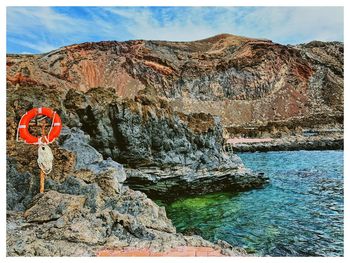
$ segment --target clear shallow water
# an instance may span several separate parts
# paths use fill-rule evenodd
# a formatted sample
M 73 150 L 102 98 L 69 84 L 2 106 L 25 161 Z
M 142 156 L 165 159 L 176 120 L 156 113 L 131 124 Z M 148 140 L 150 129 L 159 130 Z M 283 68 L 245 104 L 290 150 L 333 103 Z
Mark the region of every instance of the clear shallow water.
M 343 151 L 295 151 L 290 152 L 246 153 L 240 155 L 245 165 L 255 171 L 264 172 L 270 177 L 270 183 L 266 188 L 237 194 L 212 194 L 204 196 L 179 200 L 166 206 L 167 213 L 178 230 L 186 233 L 197 233 L 210 240 L 222 239 L 233 245 L 243 247 L 249 252 L 260 255 L 283 256 L 343 256 Z

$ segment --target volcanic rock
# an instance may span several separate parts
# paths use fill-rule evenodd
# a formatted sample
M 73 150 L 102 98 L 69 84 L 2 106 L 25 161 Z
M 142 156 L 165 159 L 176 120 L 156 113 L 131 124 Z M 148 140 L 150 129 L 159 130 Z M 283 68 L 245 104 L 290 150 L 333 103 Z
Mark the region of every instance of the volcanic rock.
M 164 207 L 159 207 L 143 193 L 135 191 L 123 186 L 118 195 L 107 192 L 96 182 L 75 184 L 75 187 L 66 187 L 69 185 L 66 181 L 72 180 L 74 176 L 65 178 L 65 182 L 51 182 L 46 186 L 47 192 L 37 194 L 26 208 L 26 212 L 7 210 L 7 256 L 93 256 L 98 254 L 100 250 L 128 247 L 136 249 L 149 249 L 154 252 L 163 251 L 180 246 L 211 247 L 223 254 L 245 255 L 245 251 L 235 248 L 231 249 L 223 248 L 205 240 L 198 236 L 186 236 L 176 233 L 175 228 L 167 217 Z M 97 190 L 93 198 L 91 191 L 86 190 L 87 185 L 93 185 Z M 100 206 L 91 206 L 92 202 L 87 201 L 92 198 Z
M 104 249 L 128 247 L 160 251 L 183 246 L 197 246 L 214 247 L 227 255 L 244 255 L 245 253 L 223 242 L 216 245 L 197 236 L 187 236 L 177 233 L 164 210 L 146 196 L 168 199 L 219 191 L 242 191 L 264 186 L 268 181 L 265 175 L 257 174 L 245 168 L 239 157 L 224 150 L 225 139 L 236 136 L 281 138 L 282 143 L 297 147 L 342 144 L 344 72 L 343 67 L 343 43 L 315 41 L 294 46 L 278 44 L 268 40 L 222 34 L 211 38 L 190 42 L 145 41 L 141 40 L 123 42 L 109 41 L 71 45 L 48 53 L 35 55 L 7 55 L 7 256 L 92 256 Z M 45 179 L 45 193 L 38 194 L 38 174 L 36 146 L 16 142 L 17 125 L 22 115 L 32 107 L 53 107 L 61 117 L 64 125 L 61 137 L 50 145 L 54 154 L 53 170 Z M 323 142 L 318 138 L 299 142 L 285 141 L 282 137 L 333 129 L 341 132 L 340 137 Z
M 45 222 L 58 219 L 62 216 L 75 210 L 80 210 L 83 206 L 86 199 L 82 196 L 74 196 L 61 194 L 57 192 L 53 191 L 49 191 L 43 195 L 44 194 L 39 194 L 32 200 L 33 206 L 29 205 L 29 208 L 25 211 L 24 216 L 28 222 Z
M 109 41 L 71 45 L 45 54 L 35 55 L 7 55 L 7 81 L 10 86 L 44 86 L 65 92 L 71 89 L 84 92 L 97 87 L 109 88 L 123 98 L 133 98 L 141 93 L 170 99 L 172 105 L 175 109 L 186 113 L 203 112 L 221 116 L 225 127 L 246 127 L 253 124 L 284 120 L 296 117 L 307 118 L 319 113 L 334 114 L 338 117 L 343 116 L 343 54 L 344 50 L 343 43 L 314 41 L 306 44 L 294 45 L 283 45 L 264 39 L 256 39 L 224 34 L 206 39 L 188 42 L 150 41 L 138 40 L 125 42 Z M 308 126 L 317 125 L 318 118 Z M 333 117 L 332 123 L 341 124 Z

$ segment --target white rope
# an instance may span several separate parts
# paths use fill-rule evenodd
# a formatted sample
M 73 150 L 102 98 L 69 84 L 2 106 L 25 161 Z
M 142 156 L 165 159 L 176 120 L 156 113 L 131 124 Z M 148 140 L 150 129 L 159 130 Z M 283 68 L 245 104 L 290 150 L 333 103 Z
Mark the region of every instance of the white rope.
M 51 126 L 49 131 L 48 134 L 50 134 L 52 129 L 55 124 L 56 127 L 56 123 L 54 123 L 55 115 L 56 115 L 56 111 L 54 111 L 54 114 L 53 114 Z M 55 140 L 50 141 L 52 142 L 49 141 L 49 143 L 51 143 Z M 48 139 L 46 136 L 47 140 L 48 140 Z
M 52 170 L 53 156 L 52 152 L 49 146 L 48 145 L 43 143 L 44 144 L 40 144 L 38 148 L 38 157 L 37 162 L 40 168 L 45 174 L 49 174 Z

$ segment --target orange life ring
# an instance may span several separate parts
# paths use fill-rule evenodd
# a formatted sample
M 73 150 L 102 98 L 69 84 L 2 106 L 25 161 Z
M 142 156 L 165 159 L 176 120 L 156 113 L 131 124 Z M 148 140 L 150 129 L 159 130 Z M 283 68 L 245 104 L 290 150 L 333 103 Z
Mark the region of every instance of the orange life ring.
M 26 143 L 31 144 L 47 143 L 51 143 L 59 136 L 62 126 L 62 122 L 60 116 L 56 112 L 49 108 L 42 107 L 40 108 L 34 108 L 24 114 L 21 119 L 19 125 L 18 129 L 19 131 L 19 135 Z M 44 115 L 52 119 L 52 123 L 51 128 L 47 136 L 36 137 L 30 134 L 28 128 L 30 122 L 36 115 Z

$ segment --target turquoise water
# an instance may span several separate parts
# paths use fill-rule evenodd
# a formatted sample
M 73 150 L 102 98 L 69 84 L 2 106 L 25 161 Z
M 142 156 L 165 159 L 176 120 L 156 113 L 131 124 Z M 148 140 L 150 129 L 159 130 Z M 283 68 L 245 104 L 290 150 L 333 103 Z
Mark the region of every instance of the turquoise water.
M 260 255 L 283 256 L 343 256 L 343 151 L 295 151 L 288 152 L 247 153 L 239 154 L 246 166 L 257 172 L 265 172 L 270 178 L 270 183 L 266 188 L 237 194 L 212 194 L 195 198 L 188 198 L 176 201 L 166 206 L 168 216 L 180 232 L 195 234 L 199 234 L 212 241 L 222 239 L 233 245 L 245 248 L 248 252 Z

